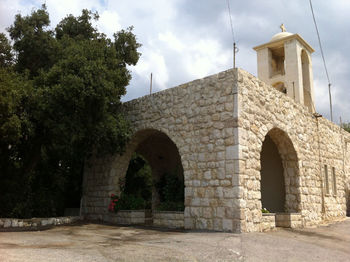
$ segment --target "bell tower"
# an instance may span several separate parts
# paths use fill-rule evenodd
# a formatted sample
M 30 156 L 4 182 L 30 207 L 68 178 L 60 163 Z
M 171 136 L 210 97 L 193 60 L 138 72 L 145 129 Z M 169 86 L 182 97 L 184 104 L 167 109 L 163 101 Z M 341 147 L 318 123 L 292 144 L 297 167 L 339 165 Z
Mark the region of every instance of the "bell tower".
M 281 31 L 273 36 L 270 41 L 264 44 L 254 47 L 254 50 L 257 52 L 258 78 L 268 84 L 272 85 L 273 87 L 289 96 L 299 103 L 305 105 L 311 113 L 315 112 L 314 99 L 313 78 L 311 56 L 314 50 L 300 35 L 287 32 L 283 24 L 280 26 Z

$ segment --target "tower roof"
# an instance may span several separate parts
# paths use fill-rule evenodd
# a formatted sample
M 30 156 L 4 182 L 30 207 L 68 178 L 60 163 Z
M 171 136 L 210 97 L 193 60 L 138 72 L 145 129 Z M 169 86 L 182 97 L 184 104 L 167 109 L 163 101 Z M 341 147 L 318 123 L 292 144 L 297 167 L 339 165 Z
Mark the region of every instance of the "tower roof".
M 291 33 L 289 32 L 280 32 L 276 34 L 271 38 L 270 42 L 272 42 L 283 38 L 294 34 Z
M 282 32 L 275 34 L 271 39 L 270 41 L 264 44 L 254 47 L 252 48 L 256 51 L 267 47 L 272 47 L 279 46 L 280 44 L 289 40 L 296 39 L 311 53 L 313 53 L 315 50 L 298 34 L 294 34 L 287 32 Z

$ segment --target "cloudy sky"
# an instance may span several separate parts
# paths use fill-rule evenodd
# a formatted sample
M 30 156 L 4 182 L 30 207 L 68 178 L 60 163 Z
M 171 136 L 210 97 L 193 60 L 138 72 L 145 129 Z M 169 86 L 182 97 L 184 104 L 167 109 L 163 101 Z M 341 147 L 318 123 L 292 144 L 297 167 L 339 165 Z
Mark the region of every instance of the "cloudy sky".
M 132 25 L 139 41 L 144 46 L 140 49 L 142 56 L 137 66 L 130 68 L 134 76 L 123 100 L 126 101 L 149 93 L 149 78 L 152 71 L 154 80 L 153 90 L 158 91 L 225 70 L 232 67 L 232 38 L 226 0 L 106 0 L 0 0 L 0 29 L 3 33 L 13 22 L 15 14 L 20 13 L 26 15 L 46 2 L 53 27 L 68 14 L 79 15 L 83 8 L 98 11 L 100 18 L 97 27 L 109 36 L 119 30 Z M 314 47 L 313 64 L 316 110 L 329 119 L 328 84 L 324 69 L 308 0 L 248 0 L 244 1 L 230 0 L 230 4 L 235 36 L 239 51 L 237 55 L 237 66 L 256 75 L 256 54 L 252 47 L 269 41 L 274 34 L 280 31 L 279 27 L 281 23 L 285 24 L 287 31 L 299 34 Z M 350 43 L 350 0 L 313 0 L 313 6 L 320 33 L 332 86 L 334 121 L 339 123 L 339 117 L 348 122 L 350 121 Z

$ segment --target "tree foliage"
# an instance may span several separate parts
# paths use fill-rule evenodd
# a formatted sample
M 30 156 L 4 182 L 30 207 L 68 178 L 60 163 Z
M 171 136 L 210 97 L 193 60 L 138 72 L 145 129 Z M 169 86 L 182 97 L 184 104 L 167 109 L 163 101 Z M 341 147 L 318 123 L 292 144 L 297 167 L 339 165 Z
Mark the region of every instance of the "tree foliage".
M 125 177 L 125 181 L 121 187 L 123 193 L 129 196 L 132 195 L 136 197 L 140 197 L 146 201 L 150 202 L 152 199 L 152 193 L 153 181 L 151 167 L 147 161 L 140 154 L 134 153 L 129 163 L 128 169 Z
M 13 65 L 13 57 L 12 48 L 10 42 L 4 33 L 0 33 L 0 67 L 3 68 L 7 68 Z
M 129 124 L 122 114 L 120 98 L 126 93 L 126 88 L 132 76 L 126 65 L 135 65 L 141 54 L 136 50 L 140 47 L 131 28 L 115 33 L 113 41 L 93 27 L 92 20 L 98 20 L 98 14 L 84 9 L 79 17 L 69 15 L 60 22 L 53 31 L 49 29 L 50 19 L 44 4 L 41 9 L 35 10 L 28 16 L 16 15 L 14 23 L 8 30 L 13 43 L 13 47 L 4 34 L 0 34 L 0 171 L 0 190 L 2 194 L 0 201 L 0 216 L 16 216 L 21 217 L 62 215 L 64 207 L 79 206 L 84 160 L 94 152 L 99 155 L 119 153 L 123 151 L 130 134 Z
M 348 132 L 350 132 L 350 122 L 348 123 L 344 123 L 342 124 L 342 128 Z

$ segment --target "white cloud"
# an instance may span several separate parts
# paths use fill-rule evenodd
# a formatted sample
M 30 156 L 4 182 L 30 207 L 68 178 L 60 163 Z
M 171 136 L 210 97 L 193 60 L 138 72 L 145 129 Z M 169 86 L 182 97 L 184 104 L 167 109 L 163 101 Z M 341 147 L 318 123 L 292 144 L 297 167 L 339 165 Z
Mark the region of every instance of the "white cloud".
M 122 29 L 122 27 L 120 23 L 120 18 L 117 12 L 116 11 L 112 11 L 104 10 L 100 15 L 100 16 L 99 20 L 97 24 L 98 28 L 100 31 L 105 33 L 108 37 L 112 38 L 113 34 L 114 33 Z
M 220 44 L 217 40 L 208 38 L 210 39 L 202 39 L 198 41 L 193 40 L 191 45 L 189 46 L 186 55 L 184 56 L 185 62 L 185 69 L 189 74 L 195 78 L 200 78 L 204 77 L 209 74 L 212 74 L 225 69 L 229 66 L 229 61 L 231 56 L 229 52 L 225 52 Z
M 84 1 L 74 0 L 46 0 L 47 5 L 53 27 L 68 14 L 79 15 L 83 8 L 99 11 L 100 20 L 97 24 L 98 28 L 110 37 L 117 30 L 134 24 L 136 37 L 143 46 L 141 50 L 142 56 L 137 66 L 131 68 L 134 78 L 131 83 L 133 90 L 127 99 L 135 98 L 145 92 L 151 71 L 154 73 L 155 89 L 162 89 L 170 87 L 232 67 L 232 40 L 226 3 L 222 1 L 204 0 L 199 1 L 172 0 L 168 1 L 158 0 L 137 1 L 133 0 L 88 0 Z M 301 34 L 317 51 L 313 54 L 315 96 L 318 111 L 328 117 L 329 111 L 327 81 L 325 76 L 314 27 L 308 2 L 304 0 L 286 1 L 261 1 L 255 0 L 240 2 L 231 0 L 231 11 L 237 44 L 240 50 L 237 54 L 236 65 L 256 75 L 256 54 L 251 48 L 259 44 L 269 41 L 273 34 L 277 33 L 282 22 L 286 25 L 288 31 Z M 350 40 L 350 36 L 346 31 L 350 26 L 348 15 L 350 11 L 350 0 L 339 0 L 329 5 L 328 1 L 313 1 L 314 9 L 319 28 L 333 86 L 334 106 L 335 115 L 350 116 L 350 93 L 347 88 L 350 78 L 349 70 L 350 66 L 350 48 L 347 44 Z M 38 8 L 45 0 L 2 0 L 0 7 L 0 27 L 1 31 L 12 24 L 15 14 L 20 12 L 24 15 L 30 14 L 34 7 Z
M 25 15 L 29 14 L 34 7 L 36 7 L 35 3 L 22 4 L 21 1 L 17 0 L 2 0 L 2 2 L 0 6 L 0 28 L 1 32 L 6 32 L 6 28 L 7 28 L 13 23 L 15 15 L 19 13 L 23 15 Z
M 161 41 L 165 42 L 169 48 L 170 47 L 173 50 L 177 52 L 181 52 L 185 49 L 185 45 L 171 32 L 167 31 L 166 33 L 159 33 L 158 38 Z
M 169 88 L 168 82 L 169 78 L 168 70 L 165 61 L 164 56 L 159 52 L 151 50 L 145 50 L 145 55 L 142 56 L 138 64 L 134 68 L 134 72 L 144 79 L 149 79 L 151 73 L 153 73 L 153 82 L 155 87 L 162 90 L 168 88 Z

